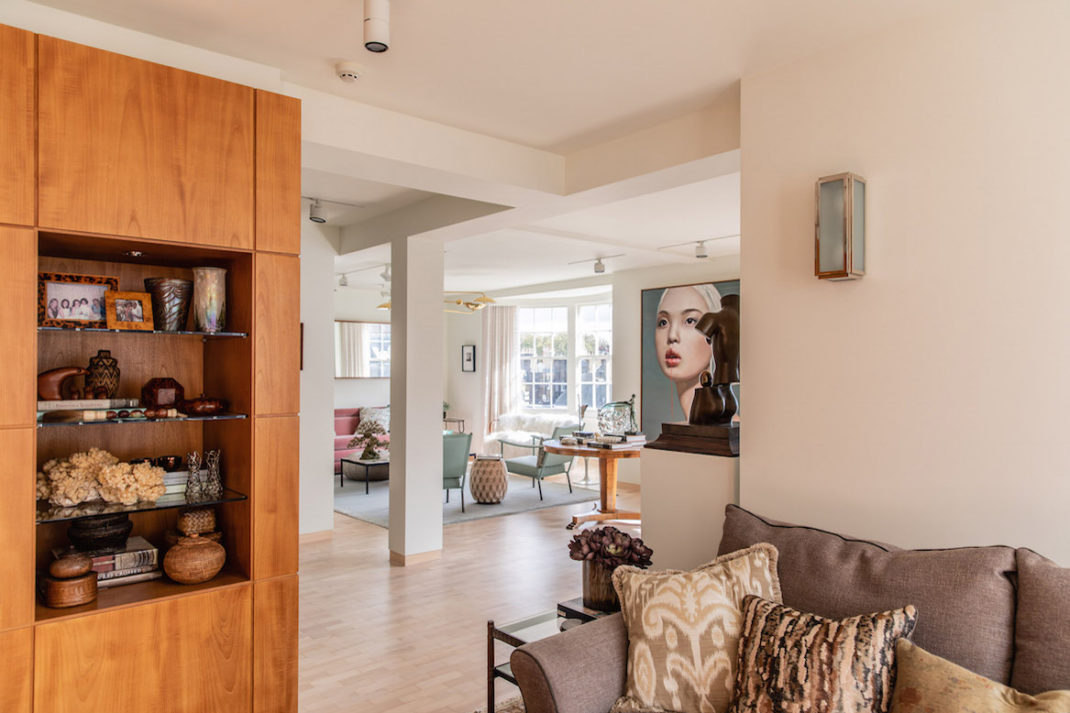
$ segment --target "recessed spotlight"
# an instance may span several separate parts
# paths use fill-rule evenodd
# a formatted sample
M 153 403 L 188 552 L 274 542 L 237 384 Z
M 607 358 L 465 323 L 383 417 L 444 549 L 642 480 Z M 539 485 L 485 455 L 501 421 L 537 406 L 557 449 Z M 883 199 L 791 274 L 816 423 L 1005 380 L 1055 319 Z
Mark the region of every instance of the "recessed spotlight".
M 125 256 L 130 257 L 139 258 L 144 256 L 144 252 L 137 250 L 128 250 L 121 253 Z

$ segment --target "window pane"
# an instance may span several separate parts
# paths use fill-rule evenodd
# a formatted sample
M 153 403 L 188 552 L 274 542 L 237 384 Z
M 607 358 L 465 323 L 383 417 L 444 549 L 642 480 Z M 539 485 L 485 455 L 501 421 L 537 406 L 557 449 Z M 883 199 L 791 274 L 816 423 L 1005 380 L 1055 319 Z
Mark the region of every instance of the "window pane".
M 531 406 L 533 402 L 532 401 L 532 387 L 529 383 L 523 386 L 522 395 L 523 401 L 525 405 Z
M 581 386 L 581 396 L 580 398 L 581 404 L 585 404 L 589 406 L 593 405 L 593 388 L 591 384 L 585 384 Z
M 606 329 L 612 329 L 612 306 L 607 304 L 597 306 L 597 320 L 601 328 Z
M 580 359 L 580 382 L 589 382 L 592 380 L 591 363 L 591 359 Z
M 552 317 L 554 330 L 562 331 L 567 330 L 568 316 L 568 308 L 564 307 L 560 307 L 554 308 Z
M 568 352 L 567 345 L 567 341 L 568 337 L 567 332 L 556 332 L 553 337 L 553 356 L 567 356 Z
M 546 384 L 538 384 L 534 386 L 534 401 L 533 406 L 538 407 L 550 407 L 550 387 Z
M 603 332 L 598 334 L 598 354 L 607 355 L 611 353 L 611 345 L 610 334 Z
M 606 394 L 606 387 L 604 384 L 595 385 L 595 407 L 600 408 L 607 403 Z
M 521 359 L 521 381 L 527 383 L 532 382 L 532 368 L 531 359 Z
M 567 383 L 567 359 L 554 359 L 552 365 L 553 381 L 560 383 Z
M 529 333 L 521 335 L 520 344 L 520 352 L 521 356 L 529 356 L 534 354 L 534 335 Z
M 535 337 L 536 353 L 537 356 L 552 356 L 552 348 L 551 335 L 547 334 L 540 334 Z
M 554 384 L 552 388 L 553 398 L 553 405 L 556 407 L 567 407 L 567 386 L 563 384 Z
M 605 358 L 598 360 L 596 367 L 595 376 L 594 380 L 605 383 L 607 374 L 607 361 Z
M 386 378 L 390 378 L 390 371 L 391 367 L 389 362 L 385 362 L 382 366 L 382 370 L 381 376 Z
M 534 364 L 534 370 L 533 381 L 537 383 L 545 383 L 550 381 L 550 360 L 544 359 L 537 359 Z

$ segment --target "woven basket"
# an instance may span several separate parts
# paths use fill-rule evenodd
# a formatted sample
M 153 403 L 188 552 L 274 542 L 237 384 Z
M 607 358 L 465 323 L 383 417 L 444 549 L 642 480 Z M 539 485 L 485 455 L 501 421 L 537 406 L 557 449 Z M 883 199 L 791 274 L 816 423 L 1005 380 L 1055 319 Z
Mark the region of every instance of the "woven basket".
M 197 535 L 214 531 L 216 527 L 216 517 L 214 509 L 208 508 L 196 508 L 180 511 L 178 518 L 176 529 L 187 536 L 192 535 Z

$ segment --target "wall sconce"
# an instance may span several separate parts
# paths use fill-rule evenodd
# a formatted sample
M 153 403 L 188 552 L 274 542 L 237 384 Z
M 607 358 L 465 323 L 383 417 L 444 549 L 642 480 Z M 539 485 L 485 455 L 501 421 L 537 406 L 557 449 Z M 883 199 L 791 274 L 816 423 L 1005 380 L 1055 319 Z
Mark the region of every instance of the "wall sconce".
M 853 173 L 843 173 L 819 178 L 816 185 L 815 274 L 819 279 L 844 280 L 859 278 L 865 274 L 865 179 Z

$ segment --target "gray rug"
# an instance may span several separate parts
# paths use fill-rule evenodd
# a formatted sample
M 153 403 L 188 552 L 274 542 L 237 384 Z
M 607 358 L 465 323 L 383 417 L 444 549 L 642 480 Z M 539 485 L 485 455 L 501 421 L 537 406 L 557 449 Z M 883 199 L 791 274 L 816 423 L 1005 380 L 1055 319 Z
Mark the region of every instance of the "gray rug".
M 569 493 L 568 485 L 544 481 L 542 485 L 543 501 L 539 499 L 538 489 L 531 486 L 533 479 L 509 474 L 509 490 L 500 504 L 482 504 L 474 502 L 466 484 L 465 501 L 465 512 L 461 513 L 460 494 L 458 490 L 451 490 L 449 503 L 444 502 L 445 492 L 441 491 L 443 502 L 443 523 L 448 524 L 507 515 L 556 506 L 595 501 L 599 499 L 599 491 L 582 488 L 573 483 L 573 493 Z M 344 487 L 339 487 L 336 475 L 334 489 L 334 511 L 387 529 L 389 517 L 389 481 L 371 481 L 369 494 L 365 494 L 363 480 L 357 481 L 346 480 Z

